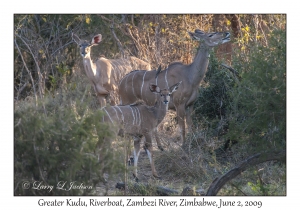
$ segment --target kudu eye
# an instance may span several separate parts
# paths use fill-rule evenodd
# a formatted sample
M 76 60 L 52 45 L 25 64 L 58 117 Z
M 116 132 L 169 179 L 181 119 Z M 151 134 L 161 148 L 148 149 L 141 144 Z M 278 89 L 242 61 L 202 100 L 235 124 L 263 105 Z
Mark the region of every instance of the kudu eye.
M 163 95 L 164 94 L 161 94 L 161 98 Z

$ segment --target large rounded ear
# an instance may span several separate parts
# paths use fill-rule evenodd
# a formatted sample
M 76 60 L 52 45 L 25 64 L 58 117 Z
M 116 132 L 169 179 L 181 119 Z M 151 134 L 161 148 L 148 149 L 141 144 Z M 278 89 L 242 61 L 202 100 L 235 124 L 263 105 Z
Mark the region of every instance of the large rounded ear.
M 174 85 L 169 88 L 170 94 L 176 91 L 181 83 L 183 82 L 182 81 L 178 82 L 178 83 Z
M 77 35 L 72 32 L 72 37 L 73 41 L 75 41 L 78 45 L 80 41 L 80 39 Z
M 151 92 L 158 93 L 162 92 L 161 91 L 160 88 L 156 85 L 154 84 L 150 84 L 149 88 Z
M 102 35 L 100 34 L 96 35 L 92 38 L 91 44 L 93 44 L 91 45 L 98 44 L 102 41 Z

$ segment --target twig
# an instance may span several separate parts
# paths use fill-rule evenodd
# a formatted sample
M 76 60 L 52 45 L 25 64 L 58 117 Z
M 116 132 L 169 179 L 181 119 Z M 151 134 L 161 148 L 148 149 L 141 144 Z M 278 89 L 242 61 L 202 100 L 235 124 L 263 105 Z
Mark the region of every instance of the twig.
M 113 21 L 109 19 L 102 15 L 97 15 L 99 16 L 104 20 L 105 20 L 111 23 Z
M 59 50 L 62 48 L 63 48 L 68 45 L 74 42 L 73 41 L 73 40 L 69 42 L 55 50 L 51 55 L 52 56 Z
M 231 185 L 239 191 L 245 196 L 249 196 L 245 193 L 234 184 L 230 182 L 230 186 Z
M 34 54 L 29 46 L 21 36 L 15 33 L 16 36 L 22 40 L 22 41 L 26 46 L 30 52 L 32 56 L 37 68 L 37 72 L 39 77 L 39 89 L 40 97 L 43 98 L 44 91 L 42 85 L 43 80 L 43 76 L 40 69 L 37 61 L 34 55 Z M 16 44 L 16 41 L 15 42 Z M 21 52 L 20 53 L 21 55 Z
M 17 97 L 17 101 L 19 98 L 20 93 L 25 89 L 25 88 L 28 84 L 30 82 L 26 81 L 24 85 L 18 90 Z
M 239 74 L 236 70 L 229 66 L 223 63 L 222 65 L 221 63 L 222 66 L 230 70 L 234 75 L 238 77 L 239 81 L 241 78 Z
M 122 58 L 124 58 L 124 56 L 125 56 L 123 47 L 120 41 L 116 35 L 114 29 L 114 27 L 113 22 L 110 28 L 113 35 L 116 41 L 120 51 L 122 54 Z
M 37 95 L 36 93 L 34 81 L 30 71 L 29 70 L 24 59 L 22 54 L 16 41 L 17 40 L 14 40 L 15 44 L 15 45 L 17 48 L 20 56 L 24 64 L 24 66 L 27 71 L 29 75 L 31 80 L 34 93 L 35 97 L 35 104 L 37 107 Z

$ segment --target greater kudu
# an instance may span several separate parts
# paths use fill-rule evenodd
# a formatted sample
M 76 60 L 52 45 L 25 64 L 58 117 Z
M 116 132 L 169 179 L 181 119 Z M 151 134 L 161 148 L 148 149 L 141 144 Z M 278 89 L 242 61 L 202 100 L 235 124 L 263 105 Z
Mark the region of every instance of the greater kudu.
M 115 105 L 118 104 L 118 84 L 121 78 L 125 75 L 131 71 L 136 69 L 151 70 L 150 64 L 132 56 L 127 59 L 109 59 L 102 57 L 98 58 L 95 63 L 93 62 L 90 55 L 92 46 L 98 45 L 102 40 L 102 36 L 103 35 L 99 34 L 93 37 L 91 41 L 83 40 L 79 38 L 76 34 L 72 34 L 72 37 L 79 47 L 80 51 L 80 54 L 83 58 L 83 63 L 86 74 L 93 86 L 100 104 L 100 107 L 104 107 L 106 104 L 106 99 L 109 99 L 111 101 L 111 105 Z
M 159 177 L 155 168 L 154 164 L 153 155 L 152 140 L 152 136 L 155 132 L 157 127 L 161 122 L 164 118 L 168 109 L 168 103 L 169 103 L 171 94 L 175 92 L 178 88 L 181 82 L 180 82 L 170 87 L 170 88 L 161 90 L 157 85 L 153 84 L 148 85 L 150 92 L 160 94 L 160 100 L 156 100 L 154 97 L 154 106 L 150 106 L 144 105 L 140 103 L 131 105 L 121 106 L 110 106 L 102 108 L 104 114 L 103 121 L 109 124 L 115 135 L 126 136 L 133 136 L 134 140 L 134 168 L 135 166 L 134 176 L 137 181 L 137 165 L 140 149 L 141 138 L 144 136 L 145 138 L 145 149 L 149 158 L 151 166 L 152 173 L 154 177 Z M 108 141 L 111 139 L 105 139 Z
M 192 124 L 192 120 L 191 115 L 193 111 L 194 103 L 197 97 L 200 83 L 206 73 L 209 61 L 210 51 L 213 47 L 223 44 L 230 41 L 230 33 L 224 32 L 206 33 L 197 29 L 195 32 L 189 32 L 189 35 L 195 40 L 199 41 L 200 45 L 193 62 L 188 65 L 186 65 L 180 62 L 175 62 L 169 65 L 167 69 L 158 74 L 157 78 L 155 80 L 155 72 L 149 72 L 141 70 L 132 72 L 124 77 L 119 84 L 120 103 L 124 105 L 133 103 L 138 100 L 143 100 L 148 105 L 152 106 L 155 97 L 153 94 L 149 94 L 149 90 L 146 88 L 150 83 L 154 83 L 162 87 L 165 84 L 167 89 L 170 84 L 174 84 L 182 80 L 181 88 L 176 93 L 172 95 L 169 106 L 169 109 L 173 109 L 177 111 L 178 122 L 180 129 L 182 143 L 184 146 L 185 140 L 185 120 L 189 128 Z

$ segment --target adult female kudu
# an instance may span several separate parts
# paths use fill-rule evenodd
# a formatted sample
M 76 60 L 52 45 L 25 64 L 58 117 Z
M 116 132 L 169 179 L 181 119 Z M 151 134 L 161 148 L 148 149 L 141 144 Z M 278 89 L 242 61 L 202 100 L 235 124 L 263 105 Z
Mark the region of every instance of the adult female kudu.
M 127 59 L 107 59 L 103 57 L 99 58 L 94 63 L 91 59 L 90 51 L 92 47 L 99 44 L 102 40 L 102 34 L 95 35 L 89 43 L 89 41 L 80 39 L 76 34 L 72 34 L 72 37 L 79 47 L 80 51 L 80 54 L 83 58 L 83 63 L 86 74 L 93 86 L 100 104 L 100 107 L 104 107 L 106 104 L 106 99 L 110 99 L 112 105 L 118 104 L 118 84 L 121 78 L 125 75 L 131 71 L 136 69 L 151 70 L 150 64 L 139 59 L 135 57 L 130 57 Z
M 152 93 L 160 94 L 160 100 L 156 100 L 154 97 L 154 106 L 149 106 L 141 104 L 136 104 L 124 106 L 111 106 L 102 108 L 104 114 L 103 121 L 109 124 L 115 135 L 125 135 L 134 137 L 134 168 L 135 166 L 134 176 L 137 181 L 137 165 L 140 149 L 141 138 L 144 136 L 145 138 L 145 149 L 149 158 L 151 166 L 152 173 L 154 177 L 158 177 L 154 164 L 153 158 L 152 141 L 152 137 L 155 132 L 157 127 L 161 122 L 164 118 L 167 112 L 171 94 L 173 94 L 178 88 L 181 82 L 180 82 L 170 87 L 170 88 L 161 90 L 157 85 L 153 84 L 149 84 L 149 91 L 154 95 L 156 95 Z
M 180 90 L 173 94 L 169 105 L 169 109 L 176 110 L 180 129 L 182 143 L 184 146 L 185 140 L 185 120 L 189 128 L 192 126 L 192 120 L 191 115 L 193 111 L 193 106 L 198 94 L 199 85 L 205 74 L 206 73 L 209 61 L 209 53 L 212 48 L 230 41 L 230 33 L 226 32 L 222 32 L 206 33 L 197 29 L 195 32 L 189 32 L 190 36 L 195 40 L 200 41 L 200 46 L 192 63 L 188 65 L 186 65 L 180 62 L 175 62 L 169 65 L 167 69 L 158 74 L 158 76 L 155 80 L 154 72 L 149 72 L 141 70 L 132 72 L 124 77 L 119 84 L 120 103 L 124 105 L 133 103 L 138 100 L 143 100 L 148 105 L 153 105 L 153 103 L 155 96 L 150 94 L 148 89 L 146 88 L 150 83 L 154 83 L 160 86 L 164 85 L 168 88 L 169 84 L 174 84 L 182 80 L 182 82 Z

